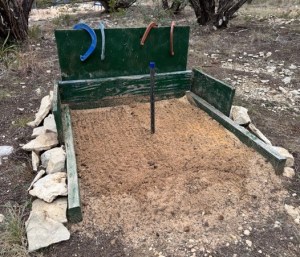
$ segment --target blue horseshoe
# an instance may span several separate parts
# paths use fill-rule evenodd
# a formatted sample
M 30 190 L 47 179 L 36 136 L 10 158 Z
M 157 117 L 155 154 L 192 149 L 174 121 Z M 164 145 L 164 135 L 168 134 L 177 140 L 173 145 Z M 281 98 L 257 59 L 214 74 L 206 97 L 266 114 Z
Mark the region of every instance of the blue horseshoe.
M 97 43 L 97 38 L 95 33 L 93 29 L 87 25 L 83 23 L 79 23 L 74 26 L 73 29 L 78 30 L 83 29 L 87 31 L 91 37 L 92 41 L 92 42 L 89 48 L 84 55 L 80 55 L 80 59 L 82 62 L 84 61 L 92 54 L 96 47 Z
M 99 27 L 101 31 L 102 41 L 102 45 L 101 56 L 101 60 L 104 60 L 105 58 L 105 35 L 104 31 L 105 27 L 103 23 L 101 21 Z

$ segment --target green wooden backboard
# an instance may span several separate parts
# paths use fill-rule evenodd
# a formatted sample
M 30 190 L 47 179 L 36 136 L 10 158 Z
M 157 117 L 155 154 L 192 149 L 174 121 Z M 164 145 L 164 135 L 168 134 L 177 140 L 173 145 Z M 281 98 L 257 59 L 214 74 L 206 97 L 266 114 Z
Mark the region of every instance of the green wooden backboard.
M 174 27 L 174 57 L 170 53 L 170 27 L 163 27 L 153 28 L 150 32 L 144 45 L 139 45 L 146 28 L 123 28 L 105 29 L 105 59 L 101 61 L 101 31 L 98 29 L 94 30 L 97 36 L 97 47 L 90 57 L 84 62 L 80 61 L 80 56 L 86 52 L 92 42 L 90 36 L 85 30 L 56 30 L 55 34 L 61 71 L 62 80 L 70 80 L 91 79 L 109 77 L 137 75 L 149 73 L 149 62 L 152 61 L 156 62 L 156 72 L 159 73 L 182 71 L 186 70 L 188 48 L 189 36 L 189 27 Z

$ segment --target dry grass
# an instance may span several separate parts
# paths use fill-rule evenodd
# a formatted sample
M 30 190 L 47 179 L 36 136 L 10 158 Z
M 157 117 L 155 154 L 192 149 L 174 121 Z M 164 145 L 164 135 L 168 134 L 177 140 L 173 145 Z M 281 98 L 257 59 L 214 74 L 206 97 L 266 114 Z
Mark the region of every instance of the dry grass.
M 7 97 L 11 97 L 11 93 L 7 90 L 5 89 L 1 89 L 0 87 L 0 100 L 2 100 L 6 98 Z
M 275 36 L 270 33 L 264 33 L 264 31 L 257 30 L 252 32 L 250 40 L 251 40 L 251 44 L 260 44 L 264 42 L 271 42 L 276 40 L 276 34 Z
M 17 119 L 12 125 L 17 127 L 22 128 L 26 127 L 28 122 L 30 122 L 32 119 L 32 117 L 21 117 Z
M 265 4 L 275 6 L 273 5 L 278 6 L 288 6 L 300 4 L 300 0 L 253 0 L 252 3 L 252 4 L 256 5 L 254 4 Z
M 17 47 L 16 45 L 9 42 L 8 41 L 9 35 L 11 34 L 8 34 L 8 35 L 4 41 L 2 42 L 0 42 L 0 63 L 1 63 L 7 68 L 9 67 L 11 63 L 12 63 L 16 60 L 17 52 Z
M 5 206 L 6 213 L 4 222 L 0 225 L 0 257 L 29 257 L 26 247 L 27 246 L 25 232 L 25 227 L 24 218 L 25 210 L 26 206 L 14 205 L 10 203 Z
M 252 2 L 252 4 L 247 5 L 249 4 L 244 5 L 242 9 L 240 11 L 246 15 L 254 16 L 262 18 L 266 18 L 273 17 L 287 19 L 295 19 L 300 17 L 300 0 L 271 0 L 257 1 L 257 0 Z

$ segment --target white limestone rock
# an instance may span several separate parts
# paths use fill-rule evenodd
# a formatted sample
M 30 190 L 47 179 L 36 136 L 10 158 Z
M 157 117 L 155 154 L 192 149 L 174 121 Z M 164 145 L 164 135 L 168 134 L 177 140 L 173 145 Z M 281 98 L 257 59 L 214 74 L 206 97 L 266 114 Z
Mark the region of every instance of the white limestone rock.
M 278 89 L 284 94 L 287 94 L 288 92 L 286 89 L 280 86 L 279 87 Z
M 32 151 L 32 165 L 33 171 L 37 171 L 40 163 L 40 159 L 39 154 L 34 151 Z
M 252 241 L 248 240 L 246 240 L 246 243 L 248 247 L 252 247 Z
M 32 188 L 33 184 L 41 178 L 46 172 L 45 170 L 40 170 L 37 174 L 27 190 L 28 191 Z
M 40 135 L 23 146 L 22 149 L 28 151 L 32 151 L 39 152 L 44 150 L 48 150 L 57 145 L 58 144 L 57 133 L 49 132 L 48 133 L 42 134 Z
M 29 195 L 35 196 L 45 201 L 50 203 L 51 202 L 58 196 L 66 196 L 68 193 L 66 182 L 67 173 L 63 172 L 60 172 L 56 173 L 47 175 L 39 180 L 35 183 L 33 185 L 33 189 L 29 191 Z
M 240 106 L 232 106 L 230 114 L 230 118 L 236 123 L 240 125 L 246 125 L 250 123 L 251 121 L 251 120 L 248 114 L 248 109 L 245 108 Z
M 39 126 L 41 127 L 37 127 L 33 129 L 33 132 L 31 136 L 33 138 L 35 138 L 40 135 L 45 133 L 46 131 L 44 127 L 45 126 Z
M 11 146 L 3 145 L 5 146 L 0 146 L 0 157 L 7 156 L 9 156 L 13 151 L 13 147 Z
M 7 156 L 9 156 L 13 151 L 13 147 L 11 146 L 3 145 L 5 146 L 0 146 L 0 166 L 2 163 L 2 157 Z
M 289 178 L 293 178 L 295 175 L 295 170 L 293 168 L 289 167 L 285 167 L 284 170 L 283 174 L 282 175 Z
M 53 132 L 57 133 L 57 129 L 56 124 L 54 117 L 54 115 L 53 114 L 49 114 L 44 120 L 44 127 L 47 133 L 48 132 Z
M 300 207 L 297 208 L 291 205 L 289 205 L 285 204 L 284 209 L 285 207 L 286 212 L 293 218 L 295 223 L 298 224 L 300 223 Z
M 26 222 L 26 228 L 28 243 L 28 252 L 32 252 L 37 250 L 59 242 L 69 240 L 70 236 L 70 233 L 66 227 L 61 223 L 48 217 L 47 215 L 40 213 L 36 213 L 32 212 Z
M 270 145 L 272 145 L 271 141 L 265 136 L 264 135 L 264 134 L 251 123 L 250 123 L 248 127 L 255 135 L 267 144 Z
M 31 122 L 27 123 L 27 125 L 31 127 L 35 127 L 39 125 L 47 115 L 50 111 L 52 107 L 53 95 L 53 91 L 50 91 L 50 94 L 42 98 L 40 107 L 38 111 L 35 116 L 35 120 Z
M 284 149 L 286 148 L 275 146 L 272 147 L 279 153 L 279 154 L 287 159 L 286 162 L 285 166 L 288 167 L 292 167 L 294 164 L 294 158 L 292 154 L 288 152 L 288 150 Z
M 47 169 L 46 170 L 47 174 L 53 174 L 51 173 L 61 172 L 65 170 L 65 166 L 66 154 L 63 148 L 61 147 L 57 147 L 43 153 L 41 157 L 42 161 L 42 166 Z
M 5 219 L 5 216 L 2 214 L 0 214 L 0 223 L 3 223 Z
M 67 199 L 66 197 L 62 197 L 55 200 L 51 203 L 47 203 L 43 200 L 37 199 L 32 202 L 32 213 L 34 213 L 44 215 L 58 222 L 62 223 L 66 223 L 67 221 L 67 215 L 66 217 L 67 209 Z
M 291 81 L 291 77 L 283 77 L 285 78 L 281 80 L 285 83 L 283 84 L 289 84 Z
M 249 236 L 250 235 L 250 231 L 248 230 L 244 230 L 244 235 Z

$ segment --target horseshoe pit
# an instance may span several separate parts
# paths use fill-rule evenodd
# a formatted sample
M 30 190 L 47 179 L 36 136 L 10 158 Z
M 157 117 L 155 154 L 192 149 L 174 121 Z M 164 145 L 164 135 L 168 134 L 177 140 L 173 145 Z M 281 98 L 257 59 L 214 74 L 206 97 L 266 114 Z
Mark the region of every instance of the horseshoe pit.
M 87 234 L 97 231 L 115 235 L 124 245 L 125 254 L 133 253 L 142 256 L 185 256 L 188 251 L 196 253 L 225 242 L 234 242 L 240 238 L 239 227 L 247 221 L 255 222 L 266 218 L 280 206 L 285 193 L 277 176 L 283 169 L 286 160 L 245 129 L 235 124 L 228 118 L 234 94 L 233 88 L 198 70 L 186 71 L 186 65 L 189 27 L 163 27 L 153 29 L 142 47 L 139 43 L 146 28 L 128 29 L 105 29 L 106 47 L 105 61 L 100 59 L 100 48 L 85 62 L 80 61 L 79 56 L 88 39 L 84 31 L 56 31 L 56 37 L 63 80 L 55 86 L 54 112 L 60 140 L 66 144 L 69 194 L 68 216 L 70 221 L 82 222 L 72 226 L 75 231 Z M 155 80 L 156 104 L 156 133 L 150 134 L 150 108 L 149 101 L 150 77 L 147 73 L 150 60 L 155 60 L 158 66 Z M 173 29 L 173 48 L 174 56 L 170 54 L 169 44 L 156 45 L 157 41 L 168 42 L 170 34 Z M 114 51 L 119 45 L 133 48 L 133 52 L 120 51 L 117 56 Z M 101 39 L 101 32 L 96 29 L 96 35 Z

